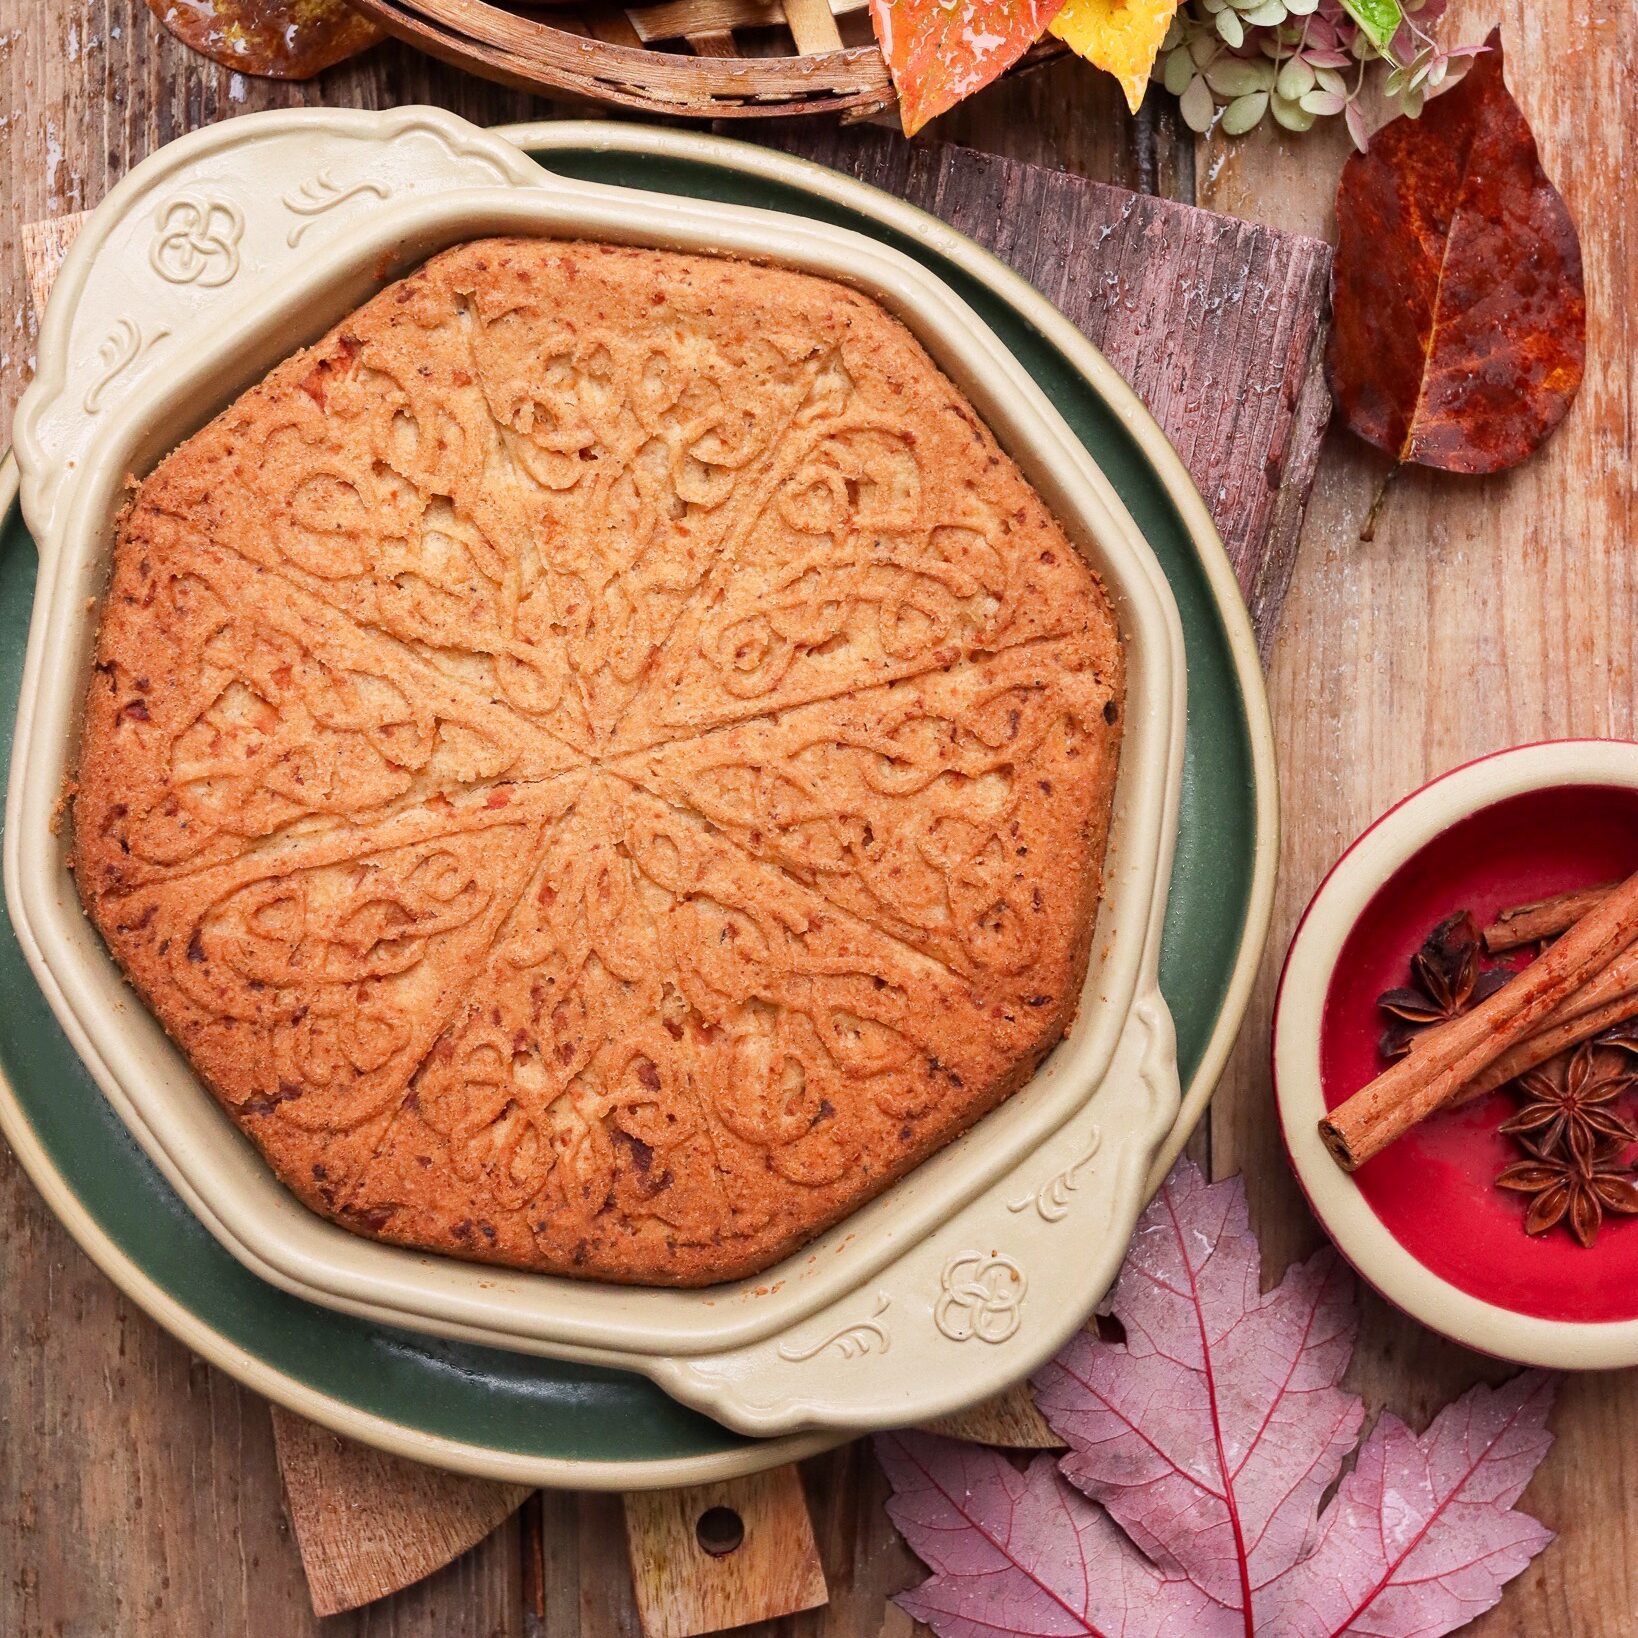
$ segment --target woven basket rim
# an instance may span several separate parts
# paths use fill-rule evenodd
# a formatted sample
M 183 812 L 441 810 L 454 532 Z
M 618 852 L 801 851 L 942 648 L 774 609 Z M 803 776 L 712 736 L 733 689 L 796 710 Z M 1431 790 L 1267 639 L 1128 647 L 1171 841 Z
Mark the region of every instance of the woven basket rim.
M 816 53 L 769 57 L 692 55 L 588 37 L 480 0 L 353 0 L 354 5 L 393 35 L 445 61 L 529 91 L 575 93 L 599 101 L 653 113 L 690 117 L 780 117 L 798 113 L 851 112 L 858 116 L 891 105 L 895 99 L 885 61 L 874 44 Z

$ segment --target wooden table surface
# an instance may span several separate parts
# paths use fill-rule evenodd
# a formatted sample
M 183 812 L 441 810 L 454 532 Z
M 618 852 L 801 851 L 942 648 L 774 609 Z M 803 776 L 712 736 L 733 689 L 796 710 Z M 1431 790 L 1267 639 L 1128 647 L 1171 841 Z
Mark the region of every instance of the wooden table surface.
M 1417 475 L 1398 482 L 1372 545 L 1355 536 L 1385 463 L 1337 433 L 1326 450 L 1269 679 L 1286 801 L 1279 896 L 1270 948 L 1240 1046 L 1195 1146 L 1217 1176 L 1242 1170 L 1271 1274 L 1319 1241 L 1279 1151 L 1265 1064 L 1274 976 L 1298 913 L 1334 856 L 1383 808 L 1439 771 L 1502 746 L 1559 735 L 1636 735 L 1632 646 L 1638 619 L 1633 470 L 1638 244 L 1632 177 L 1638 166 L 1638 9 L 1628 0 L 1454 0 L 1449 33 L 1477 36 L 1502 21 L 1514 87 L 1583 232 L 1590 305 L 1589 367 L 1578 405 L 1547 451 L 1514 474 L 1478 482 Z M 318 1631 L 283 1515 L 266 1405 L 175 1343 L 121 1297 L 61 1231 L 8 1156 L 0 1160 L 0 1635 L 294 1636 Z M 555 112 L 389 46 L 304 88 L 243 79 L 191 58 L 159 33 L 142 0 L 0 0 L 0 446 L 32 361 L 35 325 L 24 291 L 19 231 L 23 222 L 94 205 L 131 164 L 185 130 L 258 108 L 312 101 L 367 106 L 429 100 L 483 123 Z M 1169 113 L 1128 120 L 1106 80 L 1072 62 L 987 94 L 939 123 L 940 136 L 1326 236 L 1342 146 L 1336 134 L 1196 142 Z M 1554 1420 L 1559 1443 L 1524 1499 L 1560 1538 L 1470 1632 L 1488 1637 L 1629 1638 L 1638 1630 L 1638 1372 L 1567 1379 Z M 323 1632 L 421 1638 L 594 1638 L 635 1633 L 617 1498 L 546 1494 L 464 1560 L 401 1596 L 323 1624 Z M 900 1638 L 912 1628 L 884 1599 L 919 1573 L 882 1514 L 882 1483 L 865 1449 L 853 1445 L 804 1467 L 832 1603 L 769 1632 Z M 1352 1384 L 1419 1424 L 1468 1383 L 1506 1371 L 1433 1336 L 1367 1296 Z

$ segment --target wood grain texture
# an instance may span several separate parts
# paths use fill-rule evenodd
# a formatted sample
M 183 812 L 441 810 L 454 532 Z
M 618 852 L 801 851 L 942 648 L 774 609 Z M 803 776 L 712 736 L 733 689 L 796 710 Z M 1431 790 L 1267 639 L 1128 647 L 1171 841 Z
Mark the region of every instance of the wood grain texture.
M 823 1606 L 829 1596 L 798 1468 L 787 1466 L 733 1481 L 624 1496 L 623 1512 L 636 1605 L 644 1638 L 690 1638 Z M 741 1540 L 717 1538 L 720 1551 L 711 1551 L 712 1538 L 700 1536 L 701 1520 L 738 1523 Z
M 1026 1384 L 1020 1384 L 963 1412 L 936 1419 L 924 1425 L 925 1430 L 970 1442 L 1020 1450 L 1064 1449 L 1065 1442 L 1054 1433 L 1037 1408 Z
M 396 1593 L 430 1575 L 481 1542 L 517 1510 L 530 1493 L 529 1488 L 474 1479 L 423 1466 L 343 1438 L 277 1406 L 271 1407 L 276 1451 L 283 1478 L 288 1515 L 295 1534 L 316 1616 L 330 1616 Z
M 1354 539 L 1381 463 L 1336 438 L 1321 465 L 1270 679 L 1287 799 L 1274 936 L 1242 1044 L 1193 1152 L 1219 1175 L 1245 1171 L 1271 1277 L 1319 1241 L 1278 1151 L 1266 1069 L 1268 1023 L 1278 962 L 1302 905 L 1338 851 L 1391 800 L 1466 756 L 1551 733 L 1637 733 L 1631 635 L 1638 612 L 1632 479 L 1638 228 L 1611 186 L 1634 170 L 1636 28 L 1629 0 L 1455 0 L 1451 34 L 1479 35 L 1498 16 L 1506 31 L 1512 80 L 1583 230 L 1592 307 L 1591 368 L 1580 401 L 1554 442 L 1519 474 L 1475 484 L 1417 477 L 1400 486 L 1369 549 Z M 11 1164 L 0 1162 L 0 1632 L 10 1635 L 316 1635 L 295 1547 L 283 1522 L 269 1422 L 262 1404 L 195 1360 L 128 1305 L 76 1250 Z M 0 116 L 10 164 L 0 169 L 0 444 L 34 349 L 23 285 L 20 224 L 92 203 L 137 159 L 185 129 L 258 107 L 317 101 L 360 106 L 427 99 L 484 122 L 540 116 L 548 105 L 423 63 L 391 45 L 305 88 L 249 81 L 186 58 L 152 29 L 141 0 L 0 0 Z M 1167 111 L 1127 121 L 1109 82 L 1068 61 L 994 89 L 938 122 L 942 138 L 1186 200 L 1198 179 L 1201 202 L 1287 228 L 1325 235 L 1341 146 L 1323 135 L 1194 145 Z M 323 1624 L 324 1638 L 637 1638 L 618 1497 L 544 1495 L 459 1562 L 404 1594 Z M 1472 1633 L 1481 1638 L 1625 1638 L 1638 1628 L 1638 1375 L 1596 1375 L 1567 1381 L 1554 1422 L 1559 1443 L 1524 1499 L 1561 1536 Z M 884 1600 L 922 1573 L 884 1516 L 882 1477 L 858 1443 L 803 1464 L 830 1604 L 750 1631 L 758 1638 L 907 1638 L 915 1627 Z M 1442 1342 L 1370 1299 L 1351 1378 L 1374 1410 L 1388 1403 L 1420 1424 L 1452 1393 L 1505 1369 Z

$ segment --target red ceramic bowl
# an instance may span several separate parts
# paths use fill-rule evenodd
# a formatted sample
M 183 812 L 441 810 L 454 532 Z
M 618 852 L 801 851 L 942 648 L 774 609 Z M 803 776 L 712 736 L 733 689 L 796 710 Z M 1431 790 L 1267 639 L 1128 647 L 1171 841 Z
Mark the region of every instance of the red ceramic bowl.
M 1482 922 L 1504 907 L 1638 870 L 1638 743 L 1581 739 L 1522 747 L 1469 764 L 1431 783 L 1388 812 L 1343 855 L 1310 903 L 1288 953 L 1276 1003 L 1273 1054 L 1276 1096 L 1288 1155 L 1315 1214 L 1360 1275 L 1413 1317 L 1464 1344 L 1510 1360 L 1566 1369 L 1638 1365 L 1638 1218 L 1606 1217 L 1594 1250 L 1583 1249 L 1562 1228 L 1532 1239 L 1522 1232 L 1525 1197 L 1494 1188 L 1494 1177 L 1519 1151 L 1495 1129 L 1518 1100 L 1507 1091 L 1428 1119 L 1350 1177 L 1339 1169 L 1318 1138 L 1318 1120 L 1381 1070 L 1376 1043 L 1386 1022 L 1376 995 L 1406 982 L 1409 958 L 1435 923 L 1454 910 L 1469 909 Z

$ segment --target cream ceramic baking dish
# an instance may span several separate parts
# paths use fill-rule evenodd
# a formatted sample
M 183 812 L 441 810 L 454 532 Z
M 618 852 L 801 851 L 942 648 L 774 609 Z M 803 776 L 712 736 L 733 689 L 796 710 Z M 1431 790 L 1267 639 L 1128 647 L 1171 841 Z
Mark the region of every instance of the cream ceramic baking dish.
M 294 111 L 248 117 L 185 138 L 137 168 L 94 214 L 60 275 L 40 339 L 39 372 L 16 418 L 24 507 L 42 556 L 19 713 L 5 839 L 7 900 L 24 950 L 63 1026 L 133 1135 L 222 1244 L 261 1276 L 310 1300 L 392 1325 L 643 1371 L 680 1399 L 747 1433 L 872 1428 L 950 1413 L 1023 1376 L 1082 1322 L 1117 1270 L 1155 1157 L 1179 1105 L 1175 1044 L 1156 974 L 1181 775 L 1185 673 L 1180 623 L 1162 572 L 1095 464 L 1002 344 L 947 287 L 907 259 L 859 235 L 792 217 L 554 178 L 505 143 L 434 109 L 387 112 Z M 366 1242 L 311 1215 L 273 1179 L 126 986 L 79 907 L 54 817 L 76 754 L 75 738 L 119 489 L 290 352 L 426 256 L 457 242 L 496 233 L 574 237 L 729 254 L 804 268 L 858 286 L 900 315 L 975 404 L 1099 570 L 1116 599 L 1129 651 L 1129 704 L 1105 895 L 1082 1006 L 1071 1034 L 1026 1088 L 967 1135 L 801 1252 L 756 1279 L 694 1292 L 636 1290 L 486 1268 Z

